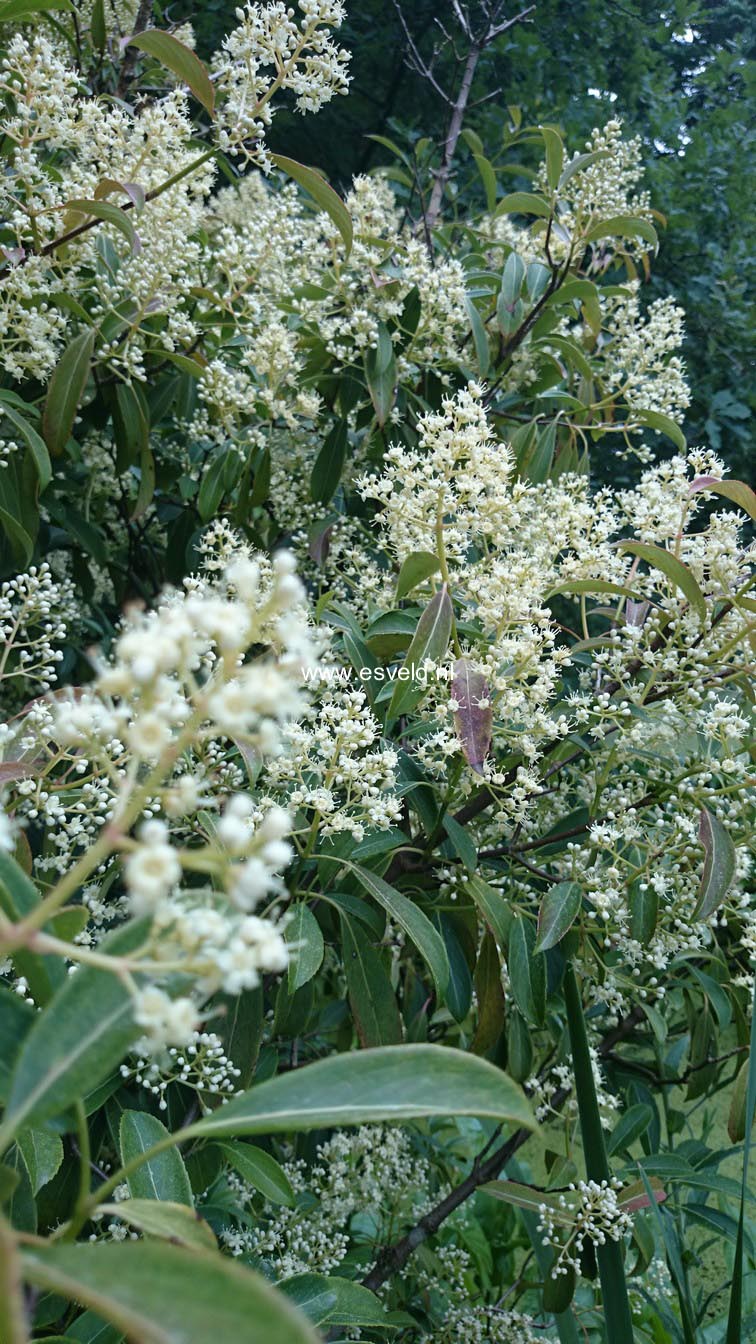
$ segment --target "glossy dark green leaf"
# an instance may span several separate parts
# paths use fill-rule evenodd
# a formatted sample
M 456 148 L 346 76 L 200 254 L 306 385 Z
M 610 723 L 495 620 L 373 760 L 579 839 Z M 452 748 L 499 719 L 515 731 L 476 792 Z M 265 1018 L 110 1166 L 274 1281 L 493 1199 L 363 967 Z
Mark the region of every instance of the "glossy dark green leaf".
M 379 426 L 383 428 L 393 407 L 397 377 L 396 362 L 391 334 L 385 324 L 381 322 L 378 329 L 378 338 L 376 346 L 367 351 L 365 357 L 365 373 L 371 398 Z
M 176 1148 L 167 1148 L 140 1165 L 127 1179 L 132 1198 L 142 1200 L 164 1200 L 191 1207 L 193 1200 L 190 1181 L 181 1155 Z M 161 1121 L 147 1112 L 125 1110 L 120 1117 L 119 1142 L 122 1164 L 126 1165 L 168 1137 L 169 1132 Z
M 318 171 L 280 154 L 272 154 L 272 159 L 276 166 L 297 182 L 313 199 L 319 207 L 329 216 L 343 238 L 347 258 L 351 251 L 353 240 L 353 230 L 352 219 L 346 206 L 341 198 Z
M 317 972 L 323 960 L 324 950 L 324 940 L 318 921 L 305 902 L 299 902 L 290 908 L 290 917 L 286 927 L 286 941 L 291 947 L 288 977 L 289 991 L 293 993 L 309 981 Z
M 507 957 L 507 966 L 512 994 L 516 1004 L 525 1019 L 534 1026 L 543 1025 L 545 1015 L 546 983 L 545 960 L 541 952 L 535 952 L 535 934 L 532 924 L 522 916 L 517 916 L 512 922 L 509 934 Z
M 98 1083 L 120 1062 L 138 1032 L 133 1016 L 131 994 L 115 973 L 84 966 L 68 977 L 38 1017 L 24 1041 L 12 1075 L 7 1110 L 0 1131 L 4 1137 L 15 1133 L 23 1125 L 37 1125 L 43 1120 L 64 1110 Z M 100 946 L 103 951 L 118 951 L 121 935 L 112 935 Z
M 551 886 L 543 896 L 539 910 L 537 930 L 538 934 L 535 949 L 538 953 L 557 945 L 571 927 L 580 912 L 582 900 L 582 892 L 578 884 L 570 881 L 564 881 Z
M 95 331 L 87 328 L 74 338 L 62 355 L 54 371 L 49 385 L 42 418 L 43 437 L 53 456 L 60 454 L 68 441 L 86 384 L 95 343 Z
M 341 917 L 342 951 L 349 1001 L 356 1030 L 363 1047 L 397 1044 L 402 1040 L 401 1021 L 395 995 L 382 961 L 365 931 L 346 917 Z
M 426 915 L 413 901 L 399 892 L 379 876 L 357 865 L 350 865 L 352 870 L 363 888 L 384 908 L 391 918 L 403 929 L 427 964 L 433 978 L 439 1000 L 443 1000 L 449 980 L 449 966 L 443 940 Z
M 404 1045 L 338 1054 L 264 1082 L 190 1126 L 184 1136 L 213 1137 L 282 1132 L 433 1116 L 471 1115 L 505 1121 L 531 1129 L 535 1124 L 530 1107 L 521 1090 L 501 1070 L 484 1060 L 454 1049 L 435 1045 Z
M 132 1198 L 118 1202 L 99 1205 L 99 1211 L 104 1215 L 117 1218 L 148 1236 L 169 1241 L 196 1251 L 206 1252 L 215 1250 L 217 1245 L 215 1235 L 207 1222 L 196 1213 L 194 1209 L 184 1204 L 150 1198 Z
M 660 571 L 674 586 L 680 590 L 697 613 L 702 623 L 706 618 L 706 603 L 702 592 L 691 570 L 671 552 L 655 544 L 636 541 L 620 542 L 620 548 L 640 557 L 652 567 Z
M 417 704 L 427 689 L 417 672 L 422 669 L 426 659 L 436 664 L 442 660 L 448 648 L 453 622 L 453 606 L 445 583 L 430 601 L 420 617 L 396 681 L 387 713 L 387 720 L 393 720 L 407 712 Z
M 141 1344 L 206 1344 L 210 1341 L 244 1340 L 246 1344 L 318 1344 L 310 1326 L 280 1294 L 257 1275 L 227 1258 L 152 1241 L 115 1244 L 54 1245 L 29 1249 L 23 1255 L 23 1274 L 31 1284 L 52 1290 L 94 1310 Z
M 440 565 L 438 558 L 434 553 L 426 551 L 417 551 L 407 555 L 402 563 L 397 581 L 397 587 L 396 596 L 398 601 L 404 597 L 414 588 L 439 571 Z
M 324 504 L 329 503 L 338 488 L 344 465 L 348 444 L 348 428 L 346 420 L 341 420 L 334 425 L 324 440 L 313 467 L 310 482 L 310 492 L 312 500 Z
M 150 29 L 132 35 L 126 42 L 151 56 L 175 75 L 183 83 L 187 86 L 209 114 L 213 117 L 215 102 L 215 91 L 206 68 L 193 51 L 171 34 L 160 30 Z
M 226 1142 L 218 1145 L 223 1156 L 245 1182 L 257 1190 L 269 1201 L 290 1208 L 294 1207 L 296 1200 L 291 1184 L 284 1170 L 272 1155 L 257 1146 L 240 1142 Z

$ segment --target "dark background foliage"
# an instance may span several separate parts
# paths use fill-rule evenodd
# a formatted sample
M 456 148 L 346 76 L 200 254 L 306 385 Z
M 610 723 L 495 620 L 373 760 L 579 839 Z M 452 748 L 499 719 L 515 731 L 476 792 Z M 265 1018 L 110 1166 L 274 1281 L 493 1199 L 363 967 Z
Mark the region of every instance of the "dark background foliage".
M 747 299 L 755 284 L 756 231 L 749 196 L 755 170 L 753 107 L 756 8 L 744 0 L 710 3 L 676 0 L 661 8 L 640 0 L 575 0 L 538 0 L 529 21 L 506 32 L 482 55 L 466 125 L 480 135 L 488 155 L 495 161 L 509 117 L 508 106 L 519 106 L 525 122 L 553 122 L 562 130 L 570 149 L 581 148 L 593 125 L 621 116 L 627 133 L 643 137 L 647 187 L 667 223 L 649 287 L 649 297 L 673 293 L 687 313 L 686 358 L 693 397 L 685 429 L 690 443 L 706 442 L 722 454 L 735 475 L 749 476 L 749 418 L 755 400 L 749 362 L 753 349 Z M 387 151 L 367 137 L 372 133 L 388 135 L 403 144 L 427 136 L 442 141 L 449 113 L 438 93 L 406 65 L 406 42 L 393 0 L 364 0 L 351 4 L 342 40 L 352 55 L 353 82 L 349 98 L 336 101 L 315 120 L 279 113 L 271 139 L 272 147 L 321 168 L 342 189 L 355 174 L 390 160 Z M 403 0 L 404 19 L 424 59 L 432 59 L 439 82 L 450 90 L 457 88 L 460 68 L 451 44 L 444 41 L 440 23 L 455 35 L 453 9 L 448 0 Z M 233 20 L 235 0 L 215 0 L 192 14 L 201 54 L 211 52 Z M 459 188 L 472 180 L 469 155 L 461 144 L 457 163 Z M 522 185 L 509 175 L 500 181 L 500 194 Z

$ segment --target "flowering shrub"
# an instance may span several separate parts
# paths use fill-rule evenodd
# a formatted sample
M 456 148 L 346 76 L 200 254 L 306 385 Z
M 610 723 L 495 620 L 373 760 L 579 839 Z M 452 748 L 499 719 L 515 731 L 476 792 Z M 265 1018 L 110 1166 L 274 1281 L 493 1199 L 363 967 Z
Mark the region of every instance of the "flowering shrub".
M 613 121 L 570 153 L 553 127 L 511 127 L 505 150 L 544 153 L 521 191 L 474 148 L 486 196 L 448 192 L 449 161 L 432 187 L 440 218 L 393 189 L 391 175 L 356 179 L 342 199 L 317 171 L 269 151 L 265 136 L 279 104 L 310 114 L 349 87 L 340 0 L 246 4 L 209 67 L 195 56 L 191 26 L 149 29 L 149 6 L 0 7 L 5 219 L 0 230 L 0 528 L 3 725 L 0 731 L 0 1151 L 2 1339 L 196 1341 L 217 1337 L 292 1344 L 318 1338 L 522 1342 L 740 1339 L 756 1306 L 746 1157 L 756 1099 L 756 1064 L 748 1064 L 756 934 L 752 909 L 754 572 L 745 529 L 756 498 L 706 446 L 688 446 L 678 423 L 690 396 L 679 351 L 684 315 L 671 301 L 642 302 L 657 241 L 638 145 Z M 618 464 L 616 485 L 591 482 L 596 456 Z

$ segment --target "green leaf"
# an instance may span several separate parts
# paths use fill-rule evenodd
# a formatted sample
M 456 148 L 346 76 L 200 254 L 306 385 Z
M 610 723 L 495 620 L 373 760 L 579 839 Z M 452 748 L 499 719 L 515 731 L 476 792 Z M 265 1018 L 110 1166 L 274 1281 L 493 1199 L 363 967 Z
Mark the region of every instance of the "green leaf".
M 24 22 L 38 13 L 52 11 L 61 11 L 72 12 L 74 7 L 69 0 L 7 0 L 6 4 L 0 5 L 0 22 L 20 21 Z
M 227 1161 L 248 1185 L 259 1191 L 268 1201 L 291 1208 L 295 1206 L 296 1198 L 286 1173 L 273 1156 L 257 1146 L 239 1142 L 220 1143 L 218 1147 Z
M 585 170 L 601 160 L 609 159 L 610 155 L 608 150 L 598 150 L 577 155 L 568 163 L 563 172 L 559 184 L 560 189 L 566 185 L 574 175 Z
M 299 902 L 290 908 L 290 916 L 285 935 L 287 943 L 292 947 L 292 951 L 288 969 L 288 985 L 290 993 L 294 993 L 311 979 L 316 974 L 323 960 L 324 950 L 324 940 L 318 921 L 305 902 Z
M 320 1326 L 326 1322 L 336 1303 L 337 1295 L 333 1288 L 328 1286 L 328 1281 L 325 1276 L 312 1273 L 303 1273 L 279 1282 L 277 1286 L 315 1326 Z
M 655 228 L 647 221 L 633 216 L 618 216 L 600 222 L 593 226 L 585 235 L 585 242 L 592 242 L 608 237 L 615 237 L 640 238 L 649 243 L 654 249 L 658 249 L 658 238 Z
M 726 1333 L 725 1344 L 739 1344 L 743 1337 L 742 1320 L 744 1277 L 745 1208 L 749 1193 L 748 1174 L 753 1124 L 756 1113 L 756 998 L 755 996 L 752 1013 L 747 1077 L 745 1088 L 746 1093 L 743 1120 L 744 1141 L 741 1183 L 741 1195 L 735 1256 Z
M 545 144 L 546 164 L 546 173 L 548 184 L 552 191 L 555 191 L 559 184 L 562 171 L 564 148 L 561 137 L 552 127 L 540 126 L 540 131 Z
M 578 986 L 572 965 L 567 963 L 564 982 L 565 1003 L 573 1063 L 575 1086 L 587 1178 L 599 1183 L 610 1180 L 611 1174 L 607 1158 L 593 1072 L 593 1067 Z M 615 1344 L 635 1344 L 624 1270 L 624 1252 L 622 1244 L 608 1239 L 604 1244 L 596 1247 L 607 1336 Z
M 549 204 L 541 197 L 531 193 L 521 192 L 515 192 L 507 195 L 499 202 L 495 212 L 497 216 L 506 213 L 534 214 L 540 217 L 548 218 L 551 212 Z
M 116 1203 L 106 1203 L 99 1206 L 98 1212 L 117 1218 L 148 1235 L 172 1242 L 194 1250 L 207 1252 L 215 1249 L 217 1245 L 215 1236 L 208 1223 L 191 1208 L 181 1203 L 153 1199 L 129 1198 Z
M 582 901 L 582 891 L 578 884 L 570 881 L 564 881 L 553 886 L 545 893 L 540 906 L 538 918 L 538 936 L 534 950 L 539 953 L 557 945 L 572 925 L 580 912 Z
M 642 558 L 652 567 L 664 574 L 672 584 L 680 590 L 697 613 L 703 623 L 706 618 L 706 603 L 702 592 L 690 569 L 672 553 L 654 544 L 637 541 L 619 542 L 620 548 Z
M 52 375 L 45 403 L 42 420 L 43 437 L 51 453 L 55 456 L 62 452 L 70 436 L 89 372 L 95 341 L 95 332 L 91 329 L 86 329 L 71 342 L 61 357 Z
M 66 231 L 72 228 L 77 227 L 79 223 L 84 223 L 86 218 L 91 217 L 111 224 L 122 233 L 129 243 L 132 253 L 136 251 L 138 242 L 133 223 L 127 213 L 119 207 L 103 200 L 77 198 L 66 202 Z M 72 220 L 68 217 L 70 212 L 84 216 L 81 221 Z
M 353 240 L 353 230 L 352 219 L 346 206 L 341 198 L 318 171 L 285 156 L 273 154 L 272 159 L 275 164 L 309 193 L 321 210 L 327 213 L 343 238 L 347 258 L 351 252 Z
M 107 42 L 107 29 L 104 8 L 104 0 L 94 0 L 90 22 L 90 32 L 93 46 L 97 51 L 104 52 Z
M 436 555 L 427 551 L 417 551 L 407 555 L 402 563 L 397 581 L 396 597 L 398 602 L 414 588 L 437 572 L 440 567 L 440 563 Z
M 490 347 L 484 323 L 473 300 L 469 295 L 465 295 L 464 302 L 472 333 L 479 373 L 483 379 L 487 375 L 490 365 Z
M 629 895 L 630 921 L 631 936 L 641 945 L 646 946 L 650 943 L 657 925 L 659 904 L 658 895 L 650 881 L 638 879 L 631 884 Z
M 614 1128 L 607 1144 L 607 1151 L 609 1155 L 626 1151 L 633 1143 L 645 1133 L 653 1119 L 653 1111 L 650 1105 L 644 1104 L 635 1104 L 624 1111 Z
M 130 1192 L 133 1199 L 144 1200 L 161 1200 L 192 1206 L 193 1200 L 190 1182 L 182 1158 L 176 1148 L 168 1148 L 146 1161 L 127 1177 Z M 125 1165 L 169 1137 L 169 1132 L 159 1120 L 147 1112 L 124 1110 L 121 1116 L 119 1131 L 119 1142 L 122 1164 Z
M 378 328 L 378 338 L 376 346 L 366 351 L 364 362 L 366 379 L 379 426 L 383 427 L 391 411 L 394 401 L 397 378 L 396 360 L 391 335 L 385 323 L 380 321 Z
M 691 494 L 704 489 L 709 490 L 731 501 L 756 521 L 756 493 L 745 482 L 738 480 L 721 480 L 711 477 L 701 477 L 692 482 L 690 488 Z
M 260 1084 L 241 1096 L 233 1099 L 183 1132 L 186 1138 L 281 1132 L 386 1121 L 404 1121 L 422 1117 L 471 1115 L 534 1129 L 532 1111 L 521 1090 L 500 1070 L 485 1060 L 448 1047 L 432 1045 L 406 1045 L 338 1054 Z
M 361 1044 L 366 1047 L 398 1044 L 402 1038 L 401 1021 L 394 992 L 382 961 L 363 930 L 354 927 L 350 919 L 341 915 L 343 961 L 352 1016 Z
M 439 1000 L 443 1000 L 449 980 L 449 965 L 443 940 L 428 918 L 415 903 L 403 895 L 377 875 L 357 865 L 350 864 L 350 870 L 354 872 L 361 886 L 372 895 L 409 937 L 427 964 L 433 978 Z
M 19 1135 L 17 1142 L 28 1171 L 34 1195 L 55 1176 L 63 1161 L 64 1155 L 62 1141 L 58 1135 L 41 1129 L 27 1128 Z
M 36 886 L 8 852 L 0 848 L 0 908 L 12 922 L 19 922 L 37 906 L 40 898 Z M 65 979 L 65 971 L 59 958 L 51 956 L 41 956 L 20 948 L 13 951 L 12 958 L 18 973 L 26 978 L 35 1002 L 41 1006 L 47 1002 Z
M 535 952 L 535 935 L 531 922 L 518 915 L 512 922 L 509 935 L 507 955 L 507 965 L 513 997 L 524 1018 L 533 1026 L 543 1026 L 545 1015 L 546 985 L 545 960 L 541 952 Z
M 736 852 L 731 837 L 717 817 L 706 808 L 702 808 L 699 817 L 699 839 L 704 847 L 705 857 L 702 878 L 696 905 L 692 916 L 694 920 L 707 920 L 721 903 L 734 880 L 736 865 Z
M 348 427 L 346 419 L 335 424 L 325 439 L 312 469 L 310 484 L 310 493 L 313 501 L 325 504 L 329 503 L 338 488 L 345 460 L 348 443 Z
M 387 712 L 387 721 L 391 721 L 406 713 L 419 702 L 428 687 L 414 677 L 415 670 L 421 668 L 426 659 L 439 663 L 447 651 L 453 623 L 453 608 L 446 584 L 443 584 L 425 608 L 420 617 L 397 678 Z
M 23 1044 L 12 1077 L 8 1106 L 0 1131 L 5 1141 L 23 1125 L 36 1124 L 67 1109 L 75 1100 L 90 1091 L 120 1062 L 138 1032 L 133 1016 L 131 995 L 117 975 L 105 970 L 83 967 L 68 977 L 36 1019 Z M 101 944 L 100 952 L 117 951 L 128 930 L 112 935 Z
M 3 984 L 0 988 L 0 1102 L 5 1103 L 7 1099 L 11 1074 L 15 1058 L 25 1037 L 37 1017 L 32 1003 L 25 999 Z
M 52 474 L 52 468 L 47 447 L 44 441 L 36 431 L 21 414 L 10 405 L 3 403 L 1 415 L 9 420 L 20 433 L 30 452 L 37 471 L 40 491 L 44 490 L 51 480 Z
M 142 1344 L 207 1344 L 211 1340 L 228 1341 L 244 1340 L 245 1344 L 318 1344 L 311 1327 L 282 1296 L 257 1275 L 226 1258 L 153 1242 L 129 1242 L 120 1244 L 51 1245 L 28 1250 L 23 1257 L 24 1277 L 34 1285 L 56 1292 L 90 1308 Z
M 501 949 L 505 950 L 508 945 L 512 916 L 502 892 L 492 887 L 477 874 L 470 874 L 465 881 L 464 889 L 472 898 L 495 937 Z
M 681 452 L 685 452 L 687 445 L 685 435 L 677 422 L 670 417 L 657 411 L 632 408 L 632 422 L 646 426 L 664 434 L 674 442 Z
M 489 160 L 483 154 L 475 152 L 473 157 L 481 177 L 486 197 L 486 206 L 489 212 L 493 212 L 496 204 L 497 186 L 495 172 Z
M 215 99 L 215 91 L 206 68 L 193 51 L 169 33 L 153 29 L 149 29 L 130 37 L 125 44 L 134 46 L 152 57 L 169 70 L 183 83 L 187 85 L 196 98 L 212 117 L 214 113 Z

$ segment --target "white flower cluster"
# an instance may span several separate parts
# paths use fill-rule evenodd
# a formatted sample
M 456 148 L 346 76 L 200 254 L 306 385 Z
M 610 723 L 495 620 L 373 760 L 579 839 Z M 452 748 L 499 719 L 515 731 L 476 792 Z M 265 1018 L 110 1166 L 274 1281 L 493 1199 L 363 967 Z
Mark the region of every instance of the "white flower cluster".
M 633 410 L 650 410 L 678 419 L 691 401 L 683 361 L 675 352 L 682 344 L 684 333 L 684 312 L 669 297 L 653 300 L 644 318 L 640 311 L 638 281 L 629 281 L 622 291 L 608 300 L 607 329 L 603 351 L 602 373 L 608 388 L 621 396 L 630 409 L 630 422 Z
M 579 1275 L 581 1271 L 580 1260 L 587 1241 L 594 1245 L 605 1245 L 608 1240 L 619 1242 L 632 1231 L 632 1217 L 620 1207 L 617 1192 L 622 1189 L 622 1182 L 614 1180 L 582 1181 L 568 1185 L 567 1192 L 557 1196 L 557 1211 L 547 1203 L 540 1204 L 538 1229 L 542 1236 L 542 1245 L 554 1248 L 557 1253 L 551 1272 L 552 1279 L 568 1274 L 571 1268 Z M 568 1214 L 572 1224 L 565 1239 L 563 1219 L 560 1215 Z
M 167 1089 L 174 1081 L 192 1089 L 202 1096 L 228 1098 L 238 1090 L 237 1084 L 240 1072 L 226 1055 L 220 1038 L 216 1033 L 202 1031 L 192 1033 L 183 1047 L 172 1046 L 157 1056 L 136 1056 L 120 1066 L 121 1076 L 126 1080 L 131 1080 L 151 1093 L 158 1100 L 159 1110 L 167 1109 Z
M 281 750 L 286 722 L 303 709 L 302 676 L 313 657 L 301 586 L 286 552 L 269 561 L 232 548 L 234 539 L 224 533 L 208 541 L 208 563 L 221 565 L 214 573 L 187 579 L 183 593 L 169 593 L 149 614 L 130 613 L 110 658 L 89 687 L 33 708 L 18 730 L 21 745 L 45 747 L 34 777 L 15 784 L 22 820 L 45 820 L 65 837 L 56 861 L 64 877 L 82 844 L 89 849 L 95 880 L 84 887 L 92 923 L 77 940 L 79 959 L 86 960 L 114 900 L 104 896 L 116 875 L 110 856 L 121 851 L 127 898 L 116 901 L 115 910 L 148 919 L 150 930 L 139 956 L 127 962 L 134 979 L 135 1016 L 151 1049 L 192 1042 L 203 1002 L 220 987 L 230 994 L 257 985 L 262 972 L 281 972 L 289 959 L 280 924 L 255 912 L 262 902 L 275 901 L 284 891 L 281 873 L 294 855 L 288 840 L 292 818 L 273 800 L 223 789 L 230 772 L 212 764 L 232 752 L 260 762 Z M 175 999 L 162 982 L 179 972 L 191 979 L 191 989 Z M 215 773 L 225 805 L 216 817 Z
M 347 831 L 359 842 L 367 830 L 387 829 L 401 818 L 401 801 L 392 791 L 396 785 L 397 751 L 381 743 L 380 726 L 369 708 L 364 691 L 347 689 L 325 690 L 320 699 L 299 720 L 293 720 L 285 727 L 281 753 L 268 765 L 267 778 L 278 790 L 285 788 L 288 806 L 316 814 L 319 832 L 326 835 Z
M 67 580 L 55 581 L 49 563 L 45 561 L 39 565 L 0 584 L 0 681 L 3 685 L 4 707 L 9 708 L 11 703 L 22 697 L 28 701 L 30 689 L 47 690 L 56 679 L 57 668 L 63 657 L 61 646 L 75 620 L 75 607 L 73 587 Z
M 308 1272 L 330 1273 L 344 1260 L 350 1245 L 349 1222 L 357 1214 L 370 1212 L 375 1246 L 398 1220 L 412 1215 L 414 1203 L 421 1194 L 428 1175 L 427 1162 L 413 1151 L 409 1134 L 400 1128 L 385 1126 L 364 1126 L 356 1131 L 339 1131 L 317 1148 L 315 1165 L 308 1169 L 299 1159 L 284 1163 L 284 1170 L 296 1194 L 303 1197 L 292 1210 L 266 1203 L 253 1228 L 230 1226 L 221 1233 L 223 1242 L 235 1256 L 250 1251 L 270 1263 L 278 1278 Z M 260 1198 L 235 1177 L 231 1183 L 244 1206 Z
M 347 93 L 349 54 L 332 42 L 327 29 L 340 27 L 346 14 L 341 0 L 297 0 L 302 20 L 297 23 L 293 9 L 280 0 L 265 4 L 250 1 L 236 12 L 238 26 L 226 36 L 212 66 L 220 97 L 217 131 L 220 147 L 227 152 L 242 154 L 266 167 L 271 164 L 262 142 L 273 116 L 272 97 L 280 90 L 293 92 L 299 112 L 316 112 L 336 95 Z
M 622 121 L 610 120 L 603 128 L 594 128 L 585 146 L 585 153 L 596 157 L 577 170 L 560 191 L 560 198 L 568 208 L 559 220 L 568 228 L 586 230 L 606 220 L 630 216 L 651 219 L 650 200 L 647 192 L 637 190 L 643 176 L 642 152 L 640 138 L 625 140 L 622 135 Z M 581 157 L 577 154 L 566 162 L 565 168 Z

